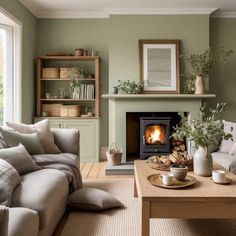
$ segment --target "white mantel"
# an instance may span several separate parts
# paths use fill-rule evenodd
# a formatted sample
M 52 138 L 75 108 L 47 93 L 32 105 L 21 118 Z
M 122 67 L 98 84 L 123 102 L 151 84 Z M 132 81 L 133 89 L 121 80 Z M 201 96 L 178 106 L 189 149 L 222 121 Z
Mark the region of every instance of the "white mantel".
M 214 94 L 202 94 L 198 95 L 192 94 L 104 94 L 103 93 L 102 98 L 113 99 L 141 99 L 139 98 L 146 99 L 153 98 L 153 99 L 157 98 L 180 99 L 184 98 L 187 99 L 194 99 L 213 98 L 217 96 Z
M 109 146 L 114 142 L 123 149 L 123 154 L 122 161 L 125 162 L 126 160 L 126 113 L 129 112 L 178 112 L 182 111 L 188 113 L 190 118 L 197 118 L 199 114 L 199 110 L 202 105 L 202 99 L 208 98 L 212 98 L 217 97 L 213 94 L 205 94 L 201 95 L 189 94 L 138 94 L 134 95 L 122 94 L 105 94 L 101 97 L 109 100 Z

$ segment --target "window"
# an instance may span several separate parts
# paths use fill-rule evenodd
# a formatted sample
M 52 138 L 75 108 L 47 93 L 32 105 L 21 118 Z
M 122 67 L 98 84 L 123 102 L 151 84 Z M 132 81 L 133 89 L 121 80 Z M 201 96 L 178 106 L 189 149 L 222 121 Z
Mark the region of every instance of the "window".
M 21 23 L 1 8 L 0 9 L 0 126 L 6 121 L 12 121 L 21 122 L 21 30 L 22 28 Z

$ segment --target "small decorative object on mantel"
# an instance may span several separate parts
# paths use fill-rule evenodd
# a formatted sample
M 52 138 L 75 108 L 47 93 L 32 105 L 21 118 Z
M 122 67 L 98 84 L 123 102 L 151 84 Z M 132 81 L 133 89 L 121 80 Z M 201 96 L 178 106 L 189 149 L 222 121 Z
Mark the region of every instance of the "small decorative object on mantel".
M 134 81 L 129 81 L 131 80 L 124 81 L 118 80 L 119 84 L 116 87 L 124 93 L 129 94 L 138 94 L 142 93 L 143 89 L 144 83 L 143 81 L 138 82 Z
M 225 50 L 224 47 L 217 47 L 219 48 L 211 49 L 211 48 L 206 50 L 202 53 L 198 54 L 191 54 L 189 58 L 186 58 L 187 60 L 190 64 L 191 65 L 195 75 L 196 75 L 195 88 L 195 94 L 204 94 L 206 92 L 204 78 L 209 75 L 210 72 L 213 66 L 221 64 L 224 64 L 228 62 L 228 58 L 233 51 L 231 50 Z
M 193 94 L 195 90 L 195 84 L 196 76 L 192 74 L 187 74 L 189 75 L 181 75 L 181 76 L 184 80 L 184 84 L 183 93 L 186 94 Z
M 114 94 L 118 94 L 118 90 L 117 86 L 113 86 L 111 90 L 111 93 Z
M 183 113 L 179 113 L 181 120 L 180 125 L 175 128 L 175 132 L 172 136 L 177 140 L 184 140 L 185 137 L 190 141 L 194 141 L 197 148 L 196 152 L 194 154 L 193 159 L 193 163 L 194 173 L 201 176 L 211 176 L 212 174 L 213 163 L 211 154 L 208 151 L 208 147 L 211 145 L 218 145 L 218 140 L 224 139 L 226 140 L 232 138 L 232 134 L 224 132 L 223 125 L 220 119 L 221 115 L 224 110 L 226 103 L 218 103 L 215 109 L 209 108 L 209 116 L 206 116 L 206 106 L 204 105 L 200 110 L 200 115 L 199 119 L 188 119 Z

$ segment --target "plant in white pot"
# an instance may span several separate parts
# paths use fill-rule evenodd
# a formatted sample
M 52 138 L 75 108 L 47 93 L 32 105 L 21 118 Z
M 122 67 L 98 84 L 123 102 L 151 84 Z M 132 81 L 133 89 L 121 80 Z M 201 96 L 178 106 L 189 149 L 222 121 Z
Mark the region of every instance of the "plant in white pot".
M 187 58 L 186 58 L 192 67 L 194 73 L 196 77 L 195 84 L 195 94 L 204 94 L 205 92 L 205 85 L 204 78 L 209 75 L 210 72 L 213 66 L 221 64 L 224 64 L 228 62 L 229 56 L 234 52 L 231 50 L 225 50 L 224 47 L 219 47 L 217 48 L 211 49 L 211 48 L 206 50 L 202 53 L 198 54 L 192 54 Z
M 190 141 L 194 141 L 197 149 L 193 156 L 194 173 L 198 175 L 205 176 L 211 176 L 213 164 L 211 155 L 208 151 L 208 147 L 212 145 L 217 145 L 222 138 L 226 140 L 232 138 L 232 135 L 224 132 L 223 125 L 221 119 L 221 115 L 224 110 L 226 103 L 218 103 L 215 109 L 210 108 L 207 114 L 209 114 L 207 117 L 206 112 L 206 106 L 204 105 L 200 110 L 200 115 L 199 119 L 189 119 L 182 113 L 178 113 L 181 117 L 181 121 L 179 125 L 175 128 L 175 132 L 172 136 L 178 140 L 182 140 L 186 138 Z

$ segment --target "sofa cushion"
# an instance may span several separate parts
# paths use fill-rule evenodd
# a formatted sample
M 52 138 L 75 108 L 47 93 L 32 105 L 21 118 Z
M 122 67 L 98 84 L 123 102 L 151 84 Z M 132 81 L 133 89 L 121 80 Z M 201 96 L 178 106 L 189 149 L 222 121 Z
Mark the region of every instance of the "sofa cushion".
M 232 139 L 225 140 L 223 139 L 220 146 L 219 151 L 219 152 L 224 153 L 229 153 L 234 143 L 235 141 L 236 143 L 236 123 L 225 121 L 223 121 L 224 128 L 224 132 L 229 133 L 233 134 L 232 135 Z
M 36 165 L 31 157 L 25 148 L 22 144 L 19 144 L 19 146 L 9 148 L 1 149 L 0 150 L 0 159 L 6 160 L 9 163 L 18 171 L 20 175 L 40 169 L 40 167 Z
M 0 127 L 0 130 L 6 142 L 9 147 L 14 147 L 20 144 L 21 143 L 24 145 L 27 150 L 31 155 L 36 154 L 43 154 L 44 152 L 44 151 L 38 137 L 37 133 L 27 134 L 22 134 L 13 130 L 6 129 L 2 127 Z
M 24 208 L 9 208 L 9 219 L 8 232 L 8 236 L 36 236 L 38 235 L 39 225 L 39 217 L 37 212 L 30 209 Z
M 9 208 L 2 205 L 0 205 L 0 236 L 8 236 L 8 230 L 9 214 Z
M 12 207 L 25 207 L 36 211 L 39 213 L 40 223 L 40 228 L 44 228 L 50 221 L 57 209 L 63 202 L 67 198 L 69 189 L 69 185 L 65 174 L 61 171 L 53 169 L 44 169 L 22 175 L 22 181 L 20 185 L 15 189 L 12 195 L 12 199 L 11 204 Z
M 2 205 L 9 206 L 11 201 L 12 193 L 15 187 L 20 183 L 21 179 L 20 175 L 19 174 L 14 167 L 12 167 L 9 163 L 4 160 L 0 159 L 0 204 Z
M 232 162 L 236 161 L 236 155 L 230 155 L 225 153 L 215 152 L 210 154 L 212 155 L 213 158 L 213 161 L 219 164 L 225 168 L 225 169 L 229 170 L 229 168 Z
M 7 126 L 21 133 L 27 134 L 31 134 L 37 132 L 38 136 L 43 148 L 45 153 L 52 154 L 60 153 L 61 152 L 59 148 L 55 145 L 54 141 L 54 137 L 50 129 L 49 122 L 48 118 L 38 122 L 32 125 L 28 125 L 20 123 L 10 122 L 6 122 Z

